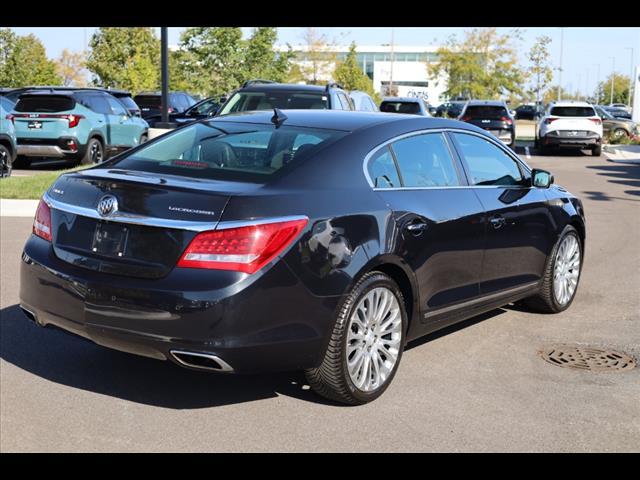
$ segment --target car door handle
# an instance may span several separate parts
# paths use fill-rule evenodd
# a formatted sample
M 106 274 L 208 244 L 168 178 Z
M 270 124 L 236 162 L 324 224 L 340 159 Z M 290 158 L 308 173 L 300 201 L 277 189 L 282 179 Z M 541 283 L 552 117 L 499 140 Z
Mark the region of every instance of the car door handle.
M 419 235 L 423 232 L 428 228 L 428 224 L 426 223 L 420 222 L 416 222 L 410 224 L 405 227 L 405 229 L 414 235 Z
M 489 220 L 494 229 L 498 229 L 505 225 L 506 221 L 504 217 L 500 215 L 496 215 L 492 217 Z

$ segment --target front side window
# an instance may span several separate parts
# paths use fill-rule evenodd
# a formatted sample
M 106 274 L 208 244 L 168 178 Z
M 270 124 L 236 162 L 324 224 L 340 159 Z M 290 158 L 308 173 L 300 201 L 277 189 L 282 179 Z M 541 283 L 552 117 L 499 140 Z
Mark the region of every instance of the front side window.
M 472 184 L 479 186 L 514 186 L 523 184 L 523 177 L 517 162 L 513 159 L 501 149 L 489 141 L 478 136 L 458 133 L 453 133 L 455 138 L 468 167 Z
M 113 115 L 122 116 L 128 115 L 124 107 L 119 101 L 114 98 L 109 97 L 105 97 L 110 107 L 112 116 Z
M 183 176 L 206 179 L 263 183 L 286 167 L 311 155 L 324 145 L 345 135 L 345 132 L 332 130 L 282 126 L 277 129 L 272 125 L 261 125 L 225 122 L 210 122 L 191 125 L 178 130 L 132 153 L 113 163 L 110 167 L 161 174 Z
M 392 143 L 392 149 L 395 155 L 404 187 L 433 187 L 456 186 L 460 184 L 454 162 L 443 135 L 439 133 L 415 135 Z

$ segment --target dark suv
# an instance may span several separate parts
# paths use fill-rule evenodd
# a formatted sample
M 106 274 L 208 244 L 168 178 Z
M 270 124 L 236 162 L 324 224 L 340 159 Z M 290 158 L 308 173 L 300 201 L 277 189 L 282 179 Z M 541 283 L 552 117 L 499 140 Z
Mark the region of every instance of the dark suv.
M 466 105 L 461 114 L 459 119 L 465 122 L 473 124 L 488 131 L 501 141 L 508 146 L 513 148 L 515 144 L 515 128 L 514 121 L 504 101 L 478 100 L 470 100 Z
M 222 115 L 244 111 L 269 110 L 274 108 L 285 109 L 312 109 L 355 110 L 353 102 L 346 91 L 339 85 L 335 83 L 329 83 L 325 86 L 315 85 L 291 84 L 278 83 L 262 80 L 252 80 L 246 82 L 238 89 L 232 93 L 220 109 L 217 115 Z
M 142 118 L 146 119 L 151 117 L 155 117 L 161 114 L 161 92 L 143 92 L 133 97 L 136 104 L 140 107 Z M 195 99 L 187 93 L 178 91 L 168 93 L 168 111 L 170 114 L 183 112 L 196 103 Z M 151 121 L 150 127 L 154 126 L 155 122 Z

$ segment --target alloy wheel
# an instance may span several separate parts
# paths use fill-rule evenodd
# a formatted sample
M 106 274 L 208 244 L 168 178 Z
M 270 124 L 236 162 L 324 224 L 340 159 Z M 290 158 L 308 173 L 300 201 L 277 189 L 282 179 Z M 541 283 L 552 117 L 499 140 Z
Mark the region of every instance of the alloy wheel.
M 567 235 L 562 241 L 559 247 L 556 255 L 554 271 L 553 289 L 555 298 L 558 303 L 563 306 L 569 303 L 575 293 L 577 286 L 580 270 L 581 257 L 579 240 L 573 235 Z
M 360 301 L 351 315 L 348 331 L 346 348 L 347 368 L 350 379 L 358 389 L 367 392 L 376 390 L 385 384 L 391 374 L 398 359 L 402 336 L 402 317 L 397 297 L 391 290 L 385 287 L 377 287 L 368 292 Z

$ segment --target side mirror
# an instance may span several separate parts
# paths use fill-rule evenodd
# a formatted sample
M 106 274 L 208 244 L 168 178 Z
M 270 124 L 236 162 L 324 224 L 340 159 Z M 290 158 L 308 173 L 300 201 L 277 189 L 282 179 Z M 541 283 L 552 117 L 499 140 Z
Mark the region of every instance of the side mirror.
M 554 179 L 551 173 L 547 171 L 539 169 L 532 169 L 532 186 L 539 188 L 549 188 L 552 183 L 553 183 Z

